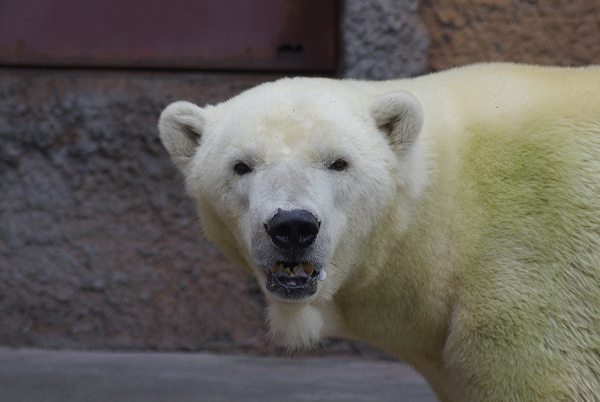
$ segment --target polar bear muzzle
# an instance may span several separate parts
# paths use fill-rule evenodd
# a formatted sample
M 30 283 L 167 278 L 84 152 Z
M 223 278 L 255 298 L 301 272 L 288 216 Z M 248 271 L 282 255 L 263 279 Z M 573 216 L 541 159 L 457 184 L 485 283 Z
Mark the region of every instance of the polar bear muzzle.
M 279 209 L 276 213 L 264 226 L 265 230 L 279 254 L 283 257 L 281 261 L 277 261 L 272 265 L 267 273 L 266 288 L 275 295 L 287 299 L 303 299 L 312 296 L 317 290 L 317 279 L 323 278 L 321 272 L 315 269 L 307 257 L 310 253 L 310 248 L 316 240 L 321 224 L 315 215 L 308 211 L 300 209 L 285 211 Z

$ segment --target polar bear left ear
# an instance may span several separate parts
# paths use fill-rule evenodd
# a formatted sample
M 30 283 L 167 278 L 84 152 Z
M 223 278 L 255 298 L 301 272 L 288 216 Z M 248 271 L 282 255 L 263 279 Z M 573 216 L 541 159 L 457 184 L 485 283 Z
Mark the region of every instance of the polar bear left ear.
M 416 97 L 406 92 L 400 91 L 390 92 L 379 97 L 372 103 L 370 110 L 372 116 L 378 128 L 387 135 L 392 147 L 397 153 L 401 154 L 407 150 L 415 142 L 422 127 L 424 119 L 422 107 Z
M 158 126 L 162 142 L 169 153 L 173 161 L 181 171 L 185 171 L 200 142 L 204 129 L 204 124 L 203 109 L 189 102 L 179 101 L 168 106 L 162 113 L 160 117 Z

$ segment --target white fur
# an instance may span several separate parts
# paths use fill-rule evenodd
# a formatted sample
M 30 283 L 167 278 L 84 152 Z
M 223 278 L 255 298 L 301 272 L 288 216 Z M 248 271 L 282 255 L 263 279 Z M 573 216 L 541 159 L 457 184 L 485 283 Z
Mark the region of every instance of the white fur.
M 323 335 L 335 332 L 329 323 L 339 321 L 332 310 L 324 311 L 324 301 L 330 300 L 350 272 L 338 270 L 361 259 L 360 243 L 370 232 L 383 209 L 397 199 L 403 215 L 409 215 L 411 202 L 422 192 L 425 176 L 420 150 L 415 141 L 423 123 L 421 106 L 415 97 L 403 91 L 393 92 L 375 98 L 365 92 L 328 80 L 284 80 L 255 88 L 215 108 L 200 110 L 188 103 L 180 102 L 169 106 L 161 117 L 160 128 L 165 145 L 185 175 L 189 192 L 200 200 L 199 209 L 206 233 L 220 247 L 257 276 L 264 291 L 264 269 L 273 261 L 268 249 L 273 246 L 263 228 L 265 222 L 279 209 L 305 209 L 324 219 L 315 248 L 315 258 L 322 262 L 328 278 L 319 282 L 318 293 L 306 303 L 282 304 L 275 300 L 269 309 L 270 327 L 293 348 L 297 339 L 303 344 L 318 341 Z M 236 177 L 231 168 L 236 161 L 243 161 L 256 168 L 251 177 Z M 340 156 L 349 162 L 348 172 L 333 172 L 326 168 Z M 191 142 L 187 131 L 191 129 L 202 134 L 195 155 L 190 153 Z M 314 99 L 313 86 L 326 91 L 328 87 L 331 94 Z M 222 119 L 211 120 L 217 108 Z M 287 314 L 277 314 L 283 308 Z
M 600 394 L 600 334 L 600 199 L 597 195 L 600 181 L 600 75 L 599 69 L 559 69 L 501 64 L 475 66 L 413 79 L 381 82 L 342 81 L 311 78 L 286 79 L 259 86 L 218 105 L 201 108 L 181 101 L 166 108 L 159 121 L 162 141 L 185 177 L 187 190 L 196 200 L 205 233 L 219 248 L 257 278 L 267 298 L 270 332 L 291 348 L 310 345 L 329 334 L 363 340 L 396 354 L 424 374 L 442 401 L 468 402 L 591 400 Z M 318 236 L 306 255 L 322 274 L 315 294 L 302 300 L 291 300 L 268 292 L 265 275 L 281 254 L 265 230 L 265 224 L 280 210 L 305 209 L 320 221 Z M 240 176 L 233 167 L 242 162 L 253 170 Z M 348 162 L 344 171 L 330 168 L 338 159 Z

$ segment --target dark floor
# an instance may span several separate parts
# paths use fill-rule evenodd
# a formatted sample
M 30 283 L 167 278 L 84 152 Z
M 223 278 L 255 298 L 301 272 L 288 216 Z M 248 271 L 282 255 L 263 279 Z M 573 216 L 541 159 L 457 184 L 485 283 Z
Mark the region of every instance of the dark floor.
M 400 363 L 337 358 L 282 358 L 214 355 L 202 353 L 129 353 L 54 351 L 31 349 L 13 349 L 0 347 L 0 402 L 7 402 L 159 402 L 173 402 L 202 401 L 218 402 L 253 401 L 268 402 L 325 401 L 329 402 L 398 401 L 433 402 L 437 399 L 424 380 L 407 366 Z

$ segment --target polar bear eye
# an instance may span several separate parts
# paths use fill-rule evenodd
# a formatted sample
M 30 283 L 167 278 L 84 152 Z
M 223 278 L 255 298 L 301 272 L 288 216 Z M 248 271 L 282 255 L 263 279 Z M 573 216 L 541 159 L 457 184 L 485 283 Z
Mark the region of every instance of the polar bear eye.
M 328 167 L 331 169 L 337 171 L 342 171 L 347 169 L 347 163 L 345 160 L 341 159 L 338 159 Z
M 246 164 L 242 162 L 239 162 L 235 164 L 234 169 L 235 172 L 240 175 L 244 175 L 248 173 L 252 172 L 252 168 Z

